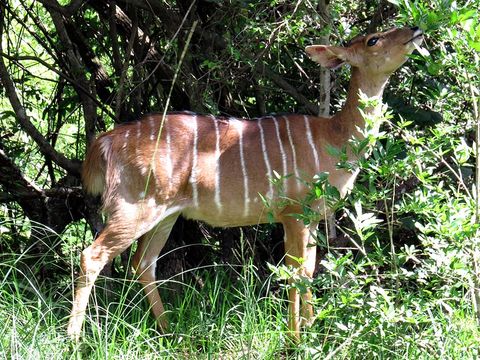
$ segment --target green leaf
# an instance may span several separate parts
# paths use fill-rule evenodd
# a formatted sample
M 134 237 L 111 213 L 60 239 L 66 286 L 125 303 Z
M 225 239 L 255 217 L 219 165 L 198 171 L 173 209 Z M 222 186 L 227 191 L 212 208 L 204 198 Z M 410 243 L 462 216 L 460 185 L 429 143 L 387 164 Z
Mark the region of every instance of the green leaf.
M 468 41 L 469 46 L 473 49 L 480 52 L 480 41 Z
M 414 42 L 412 42 L 417 51 L 424 57 L 430 57 L 430 55 L 429 51 L 425 48 L 418 45 Z

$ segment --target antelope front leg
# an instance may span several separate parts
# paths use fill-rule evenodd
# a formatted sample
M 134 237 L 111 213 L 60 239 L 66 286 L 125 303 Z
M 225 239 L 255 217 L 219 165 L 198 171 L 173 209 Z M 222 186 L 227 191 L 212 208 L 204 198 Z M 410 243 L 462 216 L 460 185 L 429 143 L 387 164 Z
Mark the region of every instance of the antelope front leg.
M 286 264 L 298 268 L 298 274 L 303 276 L 312 277 L 315 266 L 316 247 L 311 235 L 316 230 L 317 224 L 311 224 L 306 226 L 301 222 L 291 217 L 285 218 L 282 222 L 285 233 L 285 242 Z M 288 326 L 290 334 L 295 341 L 300 341 L 300 325 L 311 324 L 313 317 L 313 308 L 311 304 L 312 295 L 309 288 L 306 293 L 301 295 L 302 301 L 302 305 L 300 308 L 300 295 L 295 287 L 289 289 L 289 315 Z M 302 259 L 300 262 L 296 259 Z
M 307 327 L 312 325 L 314 320 L 314 313 L 312 303 L 312 293 L 310 288 L 308 288 L 305 293 L 301 294 L 301 298 L 302 302 L 300 310 L 301 320 L 301 326 L 305 326 Z M 315 267 L 316 250 L 316 246 L 314 246 L 310 249 L 308 249 L 309 254 L 304 265 L 303 274 L 310 279 L 312 278 Z
M 128 248 L 136 237 L 136 233 L 130 229 L 135 227 L 135 224 L 124 228 L 118 227 L 113 220 L 105 228 L 96 240 L 82 252 L 80 263 L 81 267 L 74 297 L 73 305 L 67 330 L 68 335 L 72 338 L 78 341 L 80 337 L 90 294 L 94 285 L 95 281 L 103 267 L 115 257 Z
M 82 328 L 89 299 L 89 297 L 96 279 L 106 262 L 101 260 L 97 265 L 90 261 L 91 257 L 90 253 L 91 251 L 91 246 L 82 252 L 81 259 L 81 264 L 80 275 L 77 281 L 76 287 L 70 319 L 68 325 L 67 332 L 70 337 L 76 341 L 79 341 Z

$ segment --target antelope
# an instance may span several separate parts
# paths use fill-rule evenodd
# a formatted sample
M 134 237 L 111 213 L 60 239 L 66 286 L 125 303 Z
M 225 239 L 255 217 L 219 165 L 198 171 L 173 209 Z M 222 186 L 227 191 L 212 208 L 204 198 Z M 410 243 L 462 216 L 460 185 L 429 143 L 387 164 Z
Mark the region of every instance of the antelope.
M 163 304 L 155 283 L 156 261 L 178 216 L 202 221 L 214 226 L 229 227 L 259 224 L 273 220 L 284 225 L 285 263 L 294 267 L 298 274 L 311 278 L 314 272 L 316 252 L 314 236 L 318 223 L 305 224 L 290 215 L 302 213 L 301 205 L 295 201 L 288 202 L 276 201 L 281 196 L 291 199 L 303 199 L 309 190 L 307 184 L 317 173 L 328 173 L 328 181 L 344 196 L 353 186 L 357 172 L 337 167 L 338 159 L 327 151 L 328 147 L 342 148 L 353 138 L 361 138 L 365 121 L 359 109 L 359 92 L 380 100 L 389 76 L 405 62 L 414 49 L 423 39 L 423 32 L 417 27 L 404 27 L 355 38 L 345 47 L 318 45 L 306 47 L 306 51 L 312 60 L 329 69 L 336 68 L 346 63 L 351 66 L 351 78 L 346 101 L 341 111 L 329 118 L 294 114 L 288 115 L 268 116 L 252 120 L 186 113 L 156 114 L 147 115 L 135 122 L 123 124 L 99 136 L 92 144 L 83 163 L 82 178 L 85 191 L 95 196 L 102 194 L 103 210 L 107 217 L 106 226 L 94 242 L 81 252 L 81 267 L 68 326 L 68 334 L 77 341 L 80 336 L 90 294 L 95 281 L 103 267 L 138 239 L 138 244 L 132 263 L 161 331 L 165 331 L 168 325 Z M 292 286 L 288 291 L 288 332 L 294 339 L 299 340 L 301 325 L 309 324 L 314 316 L 311 291 L 301 294 Z M 284 177 L 282 195 L 270 180 L 276 172 Z M 332 212 L 319 200 L 312 204 L 322 215 Z M 266 211 L 261 195 L 271 202 L 273 208 Z M 379 109 L 380 102 L 364 111 L 371 114 Z M 348 158 L 354 160 L 359 156 L 348 152 Z

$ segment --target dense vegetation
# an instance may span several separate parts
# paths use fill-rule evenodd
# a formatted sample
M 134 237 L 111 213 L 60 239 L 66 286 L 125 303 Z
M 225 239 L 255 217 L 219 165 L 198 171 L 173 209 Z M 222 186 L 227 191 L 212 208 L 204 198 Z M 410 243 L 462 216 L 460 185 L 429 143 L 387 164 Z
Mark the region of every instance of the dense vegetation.
M 51 0 L 29 1 L 7 0 L 0 3 L 0 253 L 0 354 L 7 358 L 295 358 L 478 358 L 480 350 L 480 263 L 477 157 L 480 85 L 480 1 L 349 1 L 243 1 L 189 0 L 167 1 L 122 0 L 114 1 Z M 292 270 L 282 265 L 282 232 L 274 224 L 242 229 L 215 229 L 183 220 L 178 223 L 159 262 L 159 285 L 171 312 L 171 334 L 158 334 L 139 285 L 132 281 L 128 253 L 113 264 L 97 287 L 89 310 L 84 339 L 79 345 L 68 341 L 65 331 L 80 250 L 90 242 L 101 220 L 96 211 L 97 204 L 83 197 L 78 173 L 87 148 L 97 133 L 151 111 L 177 110 L 250 117 L 276 112 L 333 113 L 345 99 L 348 68 L 329 73 L 306 58 L 303 48 L 315 42 L 339 44 L 358 34 L 403 25 L 419 25 L 426 33 L 425 45 L 391 79 L 384 98 L 388 105 L 382 118 L 382 132 L 373 139 L 370 157 L 360 162 L 361 174 L 349 198 L 340 200 L 321 174 L 312 188 L 312 196 L 322 196 L 336 208 L 337 241 L 330 243 L 322 230 L 317 241 L 321 255 L 313 282 L 298 278 L 294 287 L 314 286 L 316 322 L 304 332 L 301 343 L 292 347 L 286 335 L 286 281 Z M 317 216 L 306 208 L 302 221 Z

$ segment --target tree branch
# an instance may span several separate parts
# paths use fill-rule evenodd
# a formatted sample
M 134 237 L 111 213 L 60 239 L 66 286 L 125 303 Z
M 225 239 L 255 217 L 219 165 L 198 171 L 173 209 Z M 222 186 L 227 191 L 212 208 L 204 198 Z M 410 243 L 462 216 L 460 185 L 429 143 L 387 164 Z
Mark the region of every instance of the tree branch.
M 115 118 L 114 114 L 104 104 L 99 101 L 85 88 L 74 79 L 65 73 L 59 70 L 55 66 L 51 65 L 47 62 L 39 57 L 28 55 L 23 55 L 13 56 L 5 53 L 0 50 L 0 57 L 3 57 L 20 65 L 20 61 L 35 61 L 55 73 L 59 76 L 64 79 L 78 90 L 83 92 L 87 96 L 100 108 L 109 116 L 113 119 Z M 46 79 L 52 81 L 54 80 Z
M 66 28 L 66 21 L 60 13 L 48 8 L 48 9 L 60 39 L 65 49 L 70 72 L 77 83 L 81 84 L 81 88 L 88 89 L 92 89 L 87 80 L 84 74 L 85 72 L 85 67 L 80 58 L 76 55 L 75 50 Z M 77 90 L 77 92 L 81 100 L 84 114 L 87 144 L 91 143 L 95 135 L 95 131 L 94 131 L 97 120 L 96 107 L 90 96 L 86 96 L 84 92 Z
M 67 5 L 63 6 L 59 4 L 56 0 L 38 0 L 46 7 L 56 11 L 57 12 L 62 14 L 63 16 L 68 17 L 72 16 L 83 4 L 87 2 L 86 0 L 73 0 Z
M 69 36 L 72 40 L 79 52 L 88 71 L 92 73 L 96 87 L 96 91 L 101 101 L 106 104 L 110 104 L 113 98 L 112 93 L 109 88 L 113 88 L 113 83 L 108 74 L 105 68 L 88 43 L 84 35 L 88 36 L 88 34 L 84 34 L 75 26 L 71 23 L 67 22 L 66 27 Z
M 397 10 L 394 4 L 389 3 L 387 0 L 381 0 L 376 10 L 371 19 L 367 28 L 367 32 L 370 33 L 376 32 L 379 26 L 381 26 L 385 19 L 387 19 L 391 17 L 395 14 Z
M 35 185 L 24 178 L 22 173 L 9 157 L 5 153 L 0 147 L 0 183 L 7 192 L 11 194 L 17 200 L 20 198 L 37 198 L 42 195 L 42 190 Z
M 58 233 L 64 230 L 69 223 L 83 217 L 82 211 L 85 207 L 83 194 L 79 187 L 68 187 L 64 186 L 60 183 L 55 185 L 52 189 L 42 190 L 35 183 L 31 182 L 25 178 L 20 170 L 10 158 L 5 153 L 2 149 L 2 145 L 0 142 L 0 184 L 7 193 L 0 193 L 0 202 L 16 201 L 31 220 L 41 223 Z
M 320 67 L 319 72 L 319 78 L 320 80 L 318 84 L 319 94 L 319 111 L 318 115 L 325 117 L 329 116 L 330 112 L 330 99 L 331 81 L 330 70 L 324 67 Z M 319 26 L 324 29 L 328 29 L 319 37 L 320 44 L 328 45 L 331 25 L 331 20 L 329 8 L 329 0 L 320 0 L 317 6 L 317 10 L 320 16 L 318 27 Z
M 141 28 L 137 27 L 136 32 L 136 42 L 134 47 L 133 54 L 138 63 L 145 64 L 149 73 L 156 73 L 160 83 L 164 89 L 171 89 L 174 73 L 173 69 L 164 61 L 164 59 L 155 47 L 149 36 Z M 95 10 L 104 21 L 109 21 L 112 15 L 117 26 L 117 30 L 127 38 L 131 37 L 132 31 L 136 31 L 133 27 L 133 23 L 129 16 L 117 5 L 111 3 L 93 2 L 88 4 Z M 188 95 L 181 84 L 175 84 L 171 101 L 174 109 L 190 109 L 190 99 Z M 140 49 L 142 49 L 148 49 L 145 57 Z
M 267 76 L 271 80 L 278 86 L 291 96 L 302 105 L 305 107 L 308 112 L 315 115 L 319 115 L 319 107 L 308 100 L 305 96 L 300 93 L 290 84 L 279 75 L 267 67 L 266 66 L 262 67 L 256 66 L 255 70 L 258 74 Z
M 40 150 L 43 155 L 51 159 L 62 168 L 75 175 L 79 175 L 80 171 L 80 163 L 77 161 L 70 160 L 54 149 L 30 121 L 28 116 L 18 97 L 14 84 L 10 77 L 2 56 L 0 58 L 0 79 L 14 111 L 17 119 L 22 129 L 29 134 L 29 135 L 39 147 Z M 1 42 L 0 43 L 0 53 L 3 53 Z

